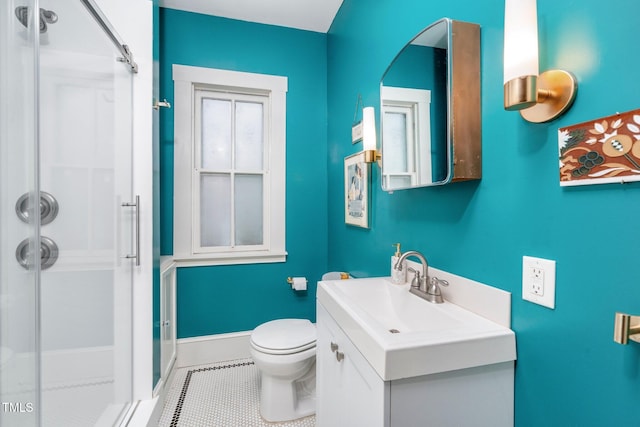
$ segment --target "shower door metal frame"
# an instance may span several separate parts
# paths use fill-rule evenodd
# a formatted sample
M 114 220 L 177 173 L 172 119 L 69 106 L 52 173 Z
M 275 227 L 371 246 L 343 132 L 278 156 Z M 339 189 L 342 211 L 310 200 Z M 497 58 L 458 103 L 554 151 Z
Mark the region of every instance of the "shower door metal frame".
M 111 25 L 106 17 L 95 3 L 93 0 L 80 0 L 81 2 L 87 9 L 92 16 L 97 22 L 123 56 L 123 57 L 119 59 L 129 65 L 134 73 L 138 73 L 138 66 L 133 58 L 133 54 L 128 46 L 122 39 Z

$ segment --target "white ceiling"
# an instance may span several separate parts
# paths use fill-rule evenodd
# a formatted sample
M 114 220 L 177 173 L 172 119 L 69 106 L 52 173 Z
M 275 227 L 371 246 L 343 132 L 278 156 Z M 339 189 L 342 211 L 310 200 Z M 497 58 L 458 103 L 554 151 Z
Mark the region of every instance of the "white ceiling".
M 205 14 L 246 21 L 281 26 L 326 33 L 329 29 L 332 22 L 343 0 L 159 0 L 160 7 L 176 9 Z

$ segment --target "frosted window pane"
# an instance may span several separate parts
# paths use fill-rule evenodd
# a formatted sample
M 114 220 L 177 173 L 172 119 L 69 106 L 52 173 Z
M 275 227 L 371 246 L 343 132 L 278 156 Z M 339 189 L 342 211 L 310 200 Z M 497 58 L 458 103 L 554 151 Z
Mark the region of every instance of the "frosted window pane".
M 259 103 L 241 102 L 236 102 L 236 168 L 241 170 L 250 171 L 261 171 L 263 167 L 263 105 Z
M 386 173 L 392 173 L 407 172 L 407 152 L 406 115 L 402 113 L 396 113 L 386 112 L 384 119 L 383 136 L 385 157 L 384 162 L 384 168 Z
M 237 175 L 235 183 L 235 200 L 236 206 L 235 210 L 236 240 L 236 245 L 259 245 L 263 244 L 263 179 L 262 175 Z
M 200 245 L 203 247 L 226 246 L 230 246 L 231 226 L 231 211 L 229 207 L 231 203 L 230 176 L 226 174 L 208 174 L 206 175 L 201 175 L 200 188 Z
M 202 130 L 202 140 L 201 167 L 205 169 L 231 169 L 231 101 L 202 98 L 202 118 L 201 122 Z

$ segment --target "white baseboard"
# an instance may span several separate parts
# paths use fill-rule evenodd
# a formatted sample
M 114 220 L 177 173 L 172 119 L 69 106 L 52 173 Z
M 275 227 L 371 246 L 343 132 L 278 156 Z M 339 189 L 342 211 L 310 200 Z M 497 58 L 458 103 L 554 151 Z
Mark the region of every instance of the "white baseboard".
M 205 364 L 229 360 L 241 359 L 250 357 L 250 339 L 251 331 L 241 332 L 180 339 L 177 340 L 177 358 L 176 367 L 182 367 Z

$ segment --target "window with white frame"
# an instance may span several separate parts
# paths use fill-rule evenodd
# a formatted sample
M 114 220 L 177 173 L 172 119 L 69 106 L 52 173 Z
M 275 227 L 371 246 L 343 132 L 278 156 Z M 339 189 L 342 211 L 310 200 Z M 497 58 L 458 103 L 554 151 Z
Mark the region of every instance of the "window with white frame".
M 283 262 L 285 258 L 285 142 L 287 77 L 275 76 L 178 65 L 173 65 L 174 99 L 174 258 L 198 265 L 232 264 L 270 262 Z

